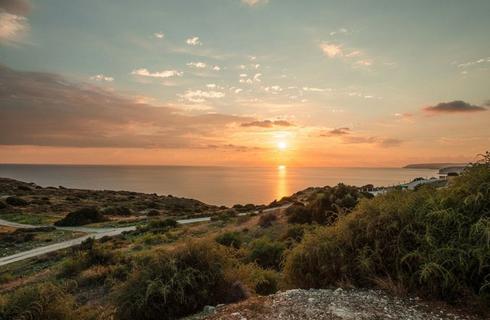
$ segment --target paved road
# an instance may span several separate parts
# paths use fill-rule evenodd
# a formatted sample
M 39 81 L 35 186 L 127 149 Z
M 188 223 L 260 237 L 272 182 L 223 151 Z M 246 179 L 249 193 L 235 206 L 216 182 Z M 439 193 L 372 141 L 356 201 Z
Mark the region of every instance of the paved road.
M 99 239 L 106 236 L 113 236 L 118 235 L 124 232 L 136 230 L 135 226 L 116 228 L 99 228 L 77 227 L 59 227 L 55 226 L 57 229 L 62 230 L 72 231 L 89 233 L 88 235 L 58 243 L 38 248 L 36 248 L 9 256 L 0 258 L 0 266 L 27 259 L 74 246 L 81 244 L 84 241 L 89 238 Z M 202 217 L 200 218 L 196 218 L 177 220 L 178 224 L 187 224 L 211 221 L 211 217 Z M 8 226 L 18 228 L 35 228 L 41 226 L 37 226 L 21 224 L 0 219 L 0 225 Z M 282 206 L 262 210 L 262 213 L 275 211 L 288 208 L 291 204 L 287 204 Z M 252 212 L 240 213 L 239 216 L 243 216 L 254 213 L 259 213 L 259 211 L 254 211 Z

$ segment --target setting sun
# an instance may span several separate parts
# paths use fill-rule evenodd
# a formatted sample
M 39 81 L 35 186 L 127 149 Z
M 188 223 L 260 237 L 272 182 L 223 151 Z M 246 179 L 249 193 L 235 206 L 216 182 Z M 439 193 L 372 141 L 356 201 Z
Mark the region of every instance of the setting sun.
M 287 149 L 288 146 L 286 142 L 282 141 L 278 142 L 277 145 L 278 149 L 283 150 Z

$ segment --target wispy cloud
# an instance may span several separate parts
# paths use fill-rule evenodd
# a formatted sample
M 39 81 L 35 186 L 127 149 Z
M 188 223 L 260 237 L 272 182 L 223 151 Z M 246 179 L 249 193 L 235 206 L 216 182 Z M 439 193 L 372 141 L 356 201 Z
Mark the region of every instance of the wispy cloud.
M 329 33 L 330 36 L 334 36 L 340 34 L 345 34 L 349 33 L 349 30 L 345 28 L 340 28 L 336 30 Z
M 186 64 L 188 65 L 187 66 L 196 68 L 200 68 L 202 69 L 207 67 L 207 64 L 203 62 L 190 62 Z
M 459 100 L 454 100 L 456 101 L 438 103 L 437 105 L 424 107 L 423 110 L 428 113 L 432 114 L 463 113 L 471 113 L 484 111 L 488 111 L 489 102 L 485 103 L 483 106 L 473 105 L 469 103 Z
M 346 135 L 351 133 L 351 129 L 347 127 L 339 127 L 341 128 L 337 128 L 329 130 L 325 132 L 321 132 L 320 135 L 321 136 L 325 137 L 338 136 Z
M 158 38 L 159 39 L 163 39 L 165 36 L 166 35 L 162 32 L 156 32 L 155 34 L 154 32 L 154 37 Z
M 217 114 L 194 115 L 184 114 L 181 110 L 171 107 L 150 105 L 143 102 L 138 103 L 133 99 L 125 97 L 115 92 L 105 90 L 97 86 L 71 82 L 55 74 L 35 72 L 21 72 L 0 66 L 0 81 L 3 85 L 0 89 L 0 126 L 1 130 L 0 145 L 23 145 L 79 147 L 152 148 L 197 148 L 205 145 L 229 143 L 224 133 L 234 124 L 248 121 L 252 118 Z
M 194 37 L 188 38 L 186 41 L 187 44 L 191 46 L 201 46 L 202 44 L 202 42 L 201 42 L 199 37 L 195 36 Z
M 148 69 L 144 68 L 139 68 L 141 69 L 136 69 L 131 72 L 132 75 L 140 76 L 144 77 L 161 78 L 168 78 L 178 76 L 182 76 L 183 72 L 175 70 L 167 70 L 154 72 L 150 72 Z
M 90 80 L 99 81 L 103 81 L 110 82 L 114 81 L 114 78 L 109 76 L 105 76 L 104 74 L 98 74 L 93 76 L 92 77 L 91 75 Z
M 197 90 L 188 90 L 183 94 L 179 95 L 180 97 L 186 101 L 194 103 L 201 103 L 205 102 L 206 99 L 219 99 L 225 97 L 225 93 L 224 92 L 211 90 L 209 91 Z
M 268 2 L 268 0 L 241 0 L 242 3 L 251 7 L 256 6 L 262 4 L 267 4 Z
M 23 42 L 30 29 L 30 25 L 28 21 L 27 16 L 32 8 L 31 2 L 27 0 L 0 0 L 0 43 L 11 45 L 19 44 Z
M 320 47 L 323 52 L 327 57 L 332 58 L 339 57 L 343 56 L 343 52 L 342 45 L 334 43 L 333 43 L 324 42 L 320 44 Z
M 285 120 L 274 120 L 276 121 L 268 120 L 264 120 L 262 121 L 254 121 L 245 123 L 241 123 L 242 128 L 243 127 L 253 127 L 268 128 L 272 128 L 276 126 L 279 127 L 290 127 L 295 125 Z

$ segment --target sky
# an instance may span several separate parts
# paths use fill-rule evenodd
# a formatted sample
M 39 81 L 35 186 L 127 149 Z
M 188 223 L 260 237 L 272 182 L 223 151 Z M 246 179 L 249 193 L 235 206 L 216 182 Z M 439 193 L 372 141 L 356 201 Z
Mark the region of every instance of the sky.
M 477 154 L 490 150 L 490 18 L 490 0 L 424 0 L 317 0 L 149 0 L 143 1 L 111 0 L 0 0 L 0 163 L 38 163 L 170 165 L 396 167 L 410 163 L 475 161 Z

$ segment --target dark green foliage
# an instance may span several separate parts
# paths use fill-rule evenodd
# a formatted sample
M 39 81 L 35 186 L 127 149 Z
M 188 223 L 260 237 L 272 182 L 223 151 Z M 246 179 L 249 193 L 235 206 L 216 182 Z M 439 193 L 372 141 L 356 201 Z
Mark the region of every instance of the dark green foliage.
M 288 208 L 286 212 L 289 223 L 308 224 L 315 223 L 323 225 L 329 225 L 336 221 L 338 217 L 350 212 L 356 205 L 361 198 L 370 198 L 372 197 L 368 194 L 360 192 L 358 188 L 353 186 L 348 186 L 341 183 L 334 187 L 325 187 L 313 194 L 314 198 L 310 199 L 309 203 L 306 207 L 301 204 L 295 204 Z
M 236 249 L 240 248 L 242 241 L 241 236 L 239 232 L 226 232 L 215 238 L 216 242 L 220 244 L 228 247 L 232 247 Z
M 394 191 L 367 201 L 362 201 L 351 214 L 341 217 L 337 224 L 330 227 L 322 227 L 312 234 L 308 235 L 300 245 L 293 249 L 285 264 L 285 272 L 290 284 L 301 287 L 327 287 L 345 281 L 358 285 L 374 285 L 376 279 L 387 278 L 409 290 L 445 299 L 451 299 L 461 295 L 478 295 L 483 298 L 490 298 L 490 155 L 487 153 L 483 161 L 469 168 L 446 189 L 439 190 L 426 186 L 416 191 Z
M 130 210 L 129 208 L 122 206 L 118 206 L 114 207 L 109 207 L 104 209 L 103 212 L 105 214 L 123 216 L 128 216 L 132 214 L 131 208 Z
M 263 213 L 259 218 L 259 225 L 263 228 L 267 228 L 271 226 L 272 226 L 273 222 L 274 222 L 277 220 L 277 216 L 273 213 Z
M 73 247 L 71 257 L 64 262 L 61 268 L 60 275 L 64 277 L 68 277 L 73 276 L 90 267 L 96 265 L 107 265 L 117 263 L 119 260 L 114 251 L 103 247 L 100 244 L 96 243 L 94 239 L 90 238 L 81 243 L 79 247 Z
M 229 296 L 238 297 L 236 292 L 237 286 L 225 279 L 225 272 L 231 263 L 223 247 L 206 243 L 197 243 L 193 242 L 186 245 L 172 252 L 159 251 L 143 259 L 140 264 L 130 278 L 116 293 L 117 315 L 119 319 L 176 319 L 199 311 L 206 305 L 214 305 L 225 302 L 229 302 Z
M 160 233 L 164 233 L 178 226 L 178 222 L 176 220 L 169 218 L 166 219 L 152 220 L 145 226 L 139 228 L 140 233 L 141 232 L 151 232 L 155 234 Z
M 286 209 L 286 214 L 288 223 L 303 224 L 308 224 L 312 223 L 312 219 L 311 210 L 305 207 L 304 205 L 300 204 L 294 204 Z
M 98 209 L 94 207 L 87 207 L 75 211 L 70 213 L 60 220 L 54 223 L 57 226 L 79 226 L 92 223 L 98 222 L 107 221 L 107 218 L 101 213 L 100 213 Z
M 257 294 L 262 295 L 268 295 L 276 293 L 278 289 L 280 278 L 279 273 L 272 270 L 263 270 L 259 275 L 254 289 Z
M 0 210 L 3 209 L 7 208 L 7 206 L 4 202 L 0 201 Z
M 303 238 L 305 233 L 305 227 L 301 225 L 293 225 L 289 226 L 285 233 L 283 237 L 283 240 L 287 240 L 296 242 L 300 242 Z
M 265 237 L 256 240 L 251 243 L 251 250 L 248 259 L 250 262 L 254 262 L 263 268 L 268 269 L 273 269 L 280 270 L 283 254 L 285 249 L 285 245 L 281 242 L 271 240 Z
M 12 206 L 27 206 L 28 204 L 29 203 L 25 200 L 21 198 L 12 196 L 11 197 L 7 197 L 5 201 L 6 201 L 6 203 Z
M 80 319 L 81 317 L 75 312 L 76 306 L 74 298 L 70 295 L 62 288 L 51 283 L 42 284 L 27 286 L 5 296 L 4 298 L 0 297 L 0 319 L 4 320 L 17 319 L 42 320 L 48 319 L 51 320 L 63 320 Z

